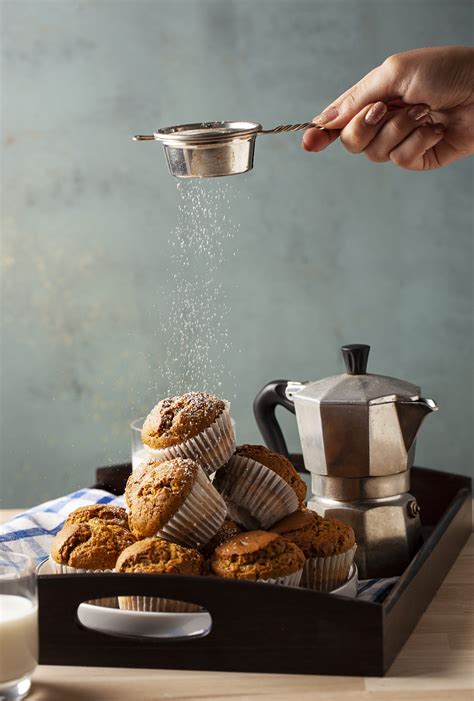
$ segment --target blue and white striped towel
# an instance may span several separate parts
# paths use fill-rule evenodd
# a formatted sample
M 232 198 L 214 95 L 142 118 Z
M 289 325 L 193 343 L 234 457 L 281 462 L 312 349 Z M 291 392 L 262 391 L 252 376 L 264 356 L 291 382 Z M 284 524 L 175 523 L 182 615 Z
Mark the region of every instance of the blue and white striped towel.
M 98 489 L 82 489 L 57 499 L 52 500 L 32 508 L 18 515 L 6 524 L 0 525 L 0 549 L 16 552 L 20 552 L 35 559 L 38 564 L 48 556 L 52 539 L 60 529 L 69 513 L 81 506 L 99 503 L 106 503 L 124 507 L 124 497 L 115 497 L 106 491 Z M 386 579 L 359 580 L 358 598 L 365 601 L 382 602 L 394 585 L 398 577 Z
M 37 564 L 44 560 L 49 554 L 52 539 L 61 528 L 67 516 L 73 511 L 79 507 L 97 503 L 103 503 L 124 506 L 124 497 L 115 497 L 106 491 L 98 489 L 81 489 L 63 497 L 46 502 L 21 513 L 5 524 L 0 525 L 0 548 L 6 550 L 22 553 L 36 560 Z
M 372 602 L 380 603 L 384 600 L 400 577 L 393 577 L 391 578 L 384 578 L 363 580 L 359 580 L 358 587 L 357 599 Z

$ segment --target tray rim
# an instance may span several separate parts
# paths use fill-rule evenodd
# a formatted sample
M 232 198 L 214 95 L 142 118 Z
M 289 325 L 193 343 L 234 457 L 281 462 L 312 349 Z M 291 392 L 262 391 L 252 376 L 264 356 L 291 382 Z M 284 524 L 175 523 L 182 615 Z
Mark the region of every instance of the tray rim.
M 385 610 L 385 614 L 388 615 L 398 599 L 407 588 L 412 580 L 427 561 L 435 543 L 439 542 L 447 527 L 452 522 L 466 498 L 471 496 L 471 491 L 466 487 L 459 490 L 444 515 L 431 532 L 415 556 L 388 594 L 382 603 Z

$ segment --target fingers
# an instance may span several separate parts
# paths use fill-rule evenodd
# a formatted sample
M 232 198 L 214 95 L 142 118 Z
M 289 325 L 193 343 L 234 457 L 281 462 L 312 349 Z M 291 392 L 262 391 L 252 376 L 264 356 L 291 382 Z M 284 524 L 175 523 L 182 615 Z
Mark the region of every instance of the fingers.
M 396 165 L 400 167 L 412 170 L 428 170 L 440 167 L 440 160 L 435 147 L 442 140 L 445 133 L 445 128 L 443 124 L 426 124 L 416 129 L 394 149 L 390 153 L 390 160 Z
M 374 69 L 325 109 L 314 121 L 332 129 L 340 129 L 346 126 L 354 116 L 370 103 L 381 102 L 387 102 L 397 99 L 400 94 L 401 71 L 397 69 L 395 56 Z
M 365 147 L 364 152 L 368 159 L 377 163 L 382 163 L 390 160 L 390 153 L 419 126 L 425 122 L 429 114 L 429 107 L 426 105 L 415 105 L 415 106 L 399 110 L 388 115 L 386 119 L 375 135 Z
M 302 140 L 302 145 L 305 151 L 317 152 L 324 149 L 339 137 L 339 130 L 323 130 L 315 128 L 309 128 L 304 134 Z
M 302 146 L 306 151 L 317 152 L 322 150 L 335 141 L 340 134 L 340 130 L 331 130 L 327 129 L 321 130 L 316 128 L 307 130 L 303 136 L 302 142 Z M 395 100 L 384 105 L 384 103 L 375 103 L 379 105 L 378 110 L 382 110 L 383 114 L 407 105 L 400 100 Z M 346 148 L 353 153 L 359 153 L 364 147 L 351 149 L 350 144 L 351 140 L 357 141 L 357 137 L 350 138 L 349 131 L 346 131 L 347 141 Z M 369 105 L 360 112 L 362 118 L 376 105 Z M 372 129 L 367 129 L 367 144 L 370 140 L 369 135 L 372 135 L 376 132 Z M 372 109 L 372 113 L 368 118 L 373 125 L 377 122 L 371 121 L 375 116 Z M 352 120 L 349 126 L 355 127 L 356 123 Z
M 380 101 L 372 105 L 368 105 L 359 112 L 340 133 L 340 139 L 344 146 L 350 153 L 357 154 L 362 152 L 369 144 L 373 140 L 384 124 L 384 118 L 387 113 L 387 108 L 385 104 Z
M 419 105 L 388 111 L 385 103 L 378 102 L 364 108 L 340 133 L 341 142 L 350 153 L 359 153 L 364 152 L 369 159 L 376 162 L 384 162 L 389 160 L 390 152 L 416 128 L 429 119 L 429 107 L 425 105 Z

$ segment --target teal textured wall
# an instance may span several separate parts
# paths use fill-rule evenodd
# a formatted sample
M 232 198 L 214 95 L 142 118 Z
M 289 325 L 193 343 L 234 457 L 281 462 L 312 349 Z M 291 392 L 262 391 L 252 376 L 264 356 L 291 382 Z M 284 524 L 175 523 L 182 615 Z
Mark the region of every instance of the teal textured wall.
M 266 125 L 307 120 L 389 54 L 420 46 L 471 42 L 472 3 L 459 0 L 347 0 L 133 1 L 41 2 L 4 0 L 2 38 L 3 221 L 2 232 L 2 506 L 27 506 L 92 482 L 94 466 L 125 460 L 129 454 L 129 420 L 149 410 L 165 387 L 163 367 L 168 351 L 162 324 L 168 302 L 159 285 L 170 277 L 170 238 L 176 225 L 180 197 L 157 144 L 134 144 L 129 135 L 180 122 L 214 119 L 254 119 Z M 319 155 L 302 152 L 299 135 L 258 137 L 254 172 L 232 179 L 232 213 L 238 236 L 225 242 L 226 261 L 217 275 L 230 305 L 228 368 L 221 391 L 230 397 L 241 442 L 259 440 L 251 411 L 254 395 L 265 382 L 276 377 L 315 379 L 343 370 L 337 348 L 348 341 L 371 343 L 370 371 L 411 379 L 440 404 L 440 411 L 428 419 L 419 437 L 417 463 L 468 474 L 472 469 L 472 161 L 465 160 L 440 171 L 420 175 L 346 154 L 338 143 Z M 298 448 L 293 416 L 283 418 L 291 447 Z

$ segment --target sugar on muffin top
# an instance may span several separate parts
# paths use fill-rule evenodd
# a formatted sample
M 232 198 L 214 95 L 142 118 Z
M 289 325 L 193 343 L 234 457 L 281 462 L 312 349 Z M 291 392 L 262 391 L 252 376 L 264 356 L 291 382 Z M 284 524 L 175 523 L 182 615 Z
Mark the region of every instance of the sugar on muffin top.
M 125 492 L 126 502 L 129 508 L 129 514 L 128 521 L 132 532 L 139 538 L 154 536 L 172 517 L 185 501 L 193 486 L 200 468 L 197 463 L 189 459 L 177 458 L 162 463 L 150 457 L 138 470 L 132 473 L 127 481 Z
M 155 406 L 145 419 L 142 430 L 142 439 L 143 443 L 154 449 L 166 448 L 183 442 L 195 436 L 212 425 L 226 408 L 226 402 L 214 395 L 203 392 L 190 392 L 185 394 L 163 399 Z

